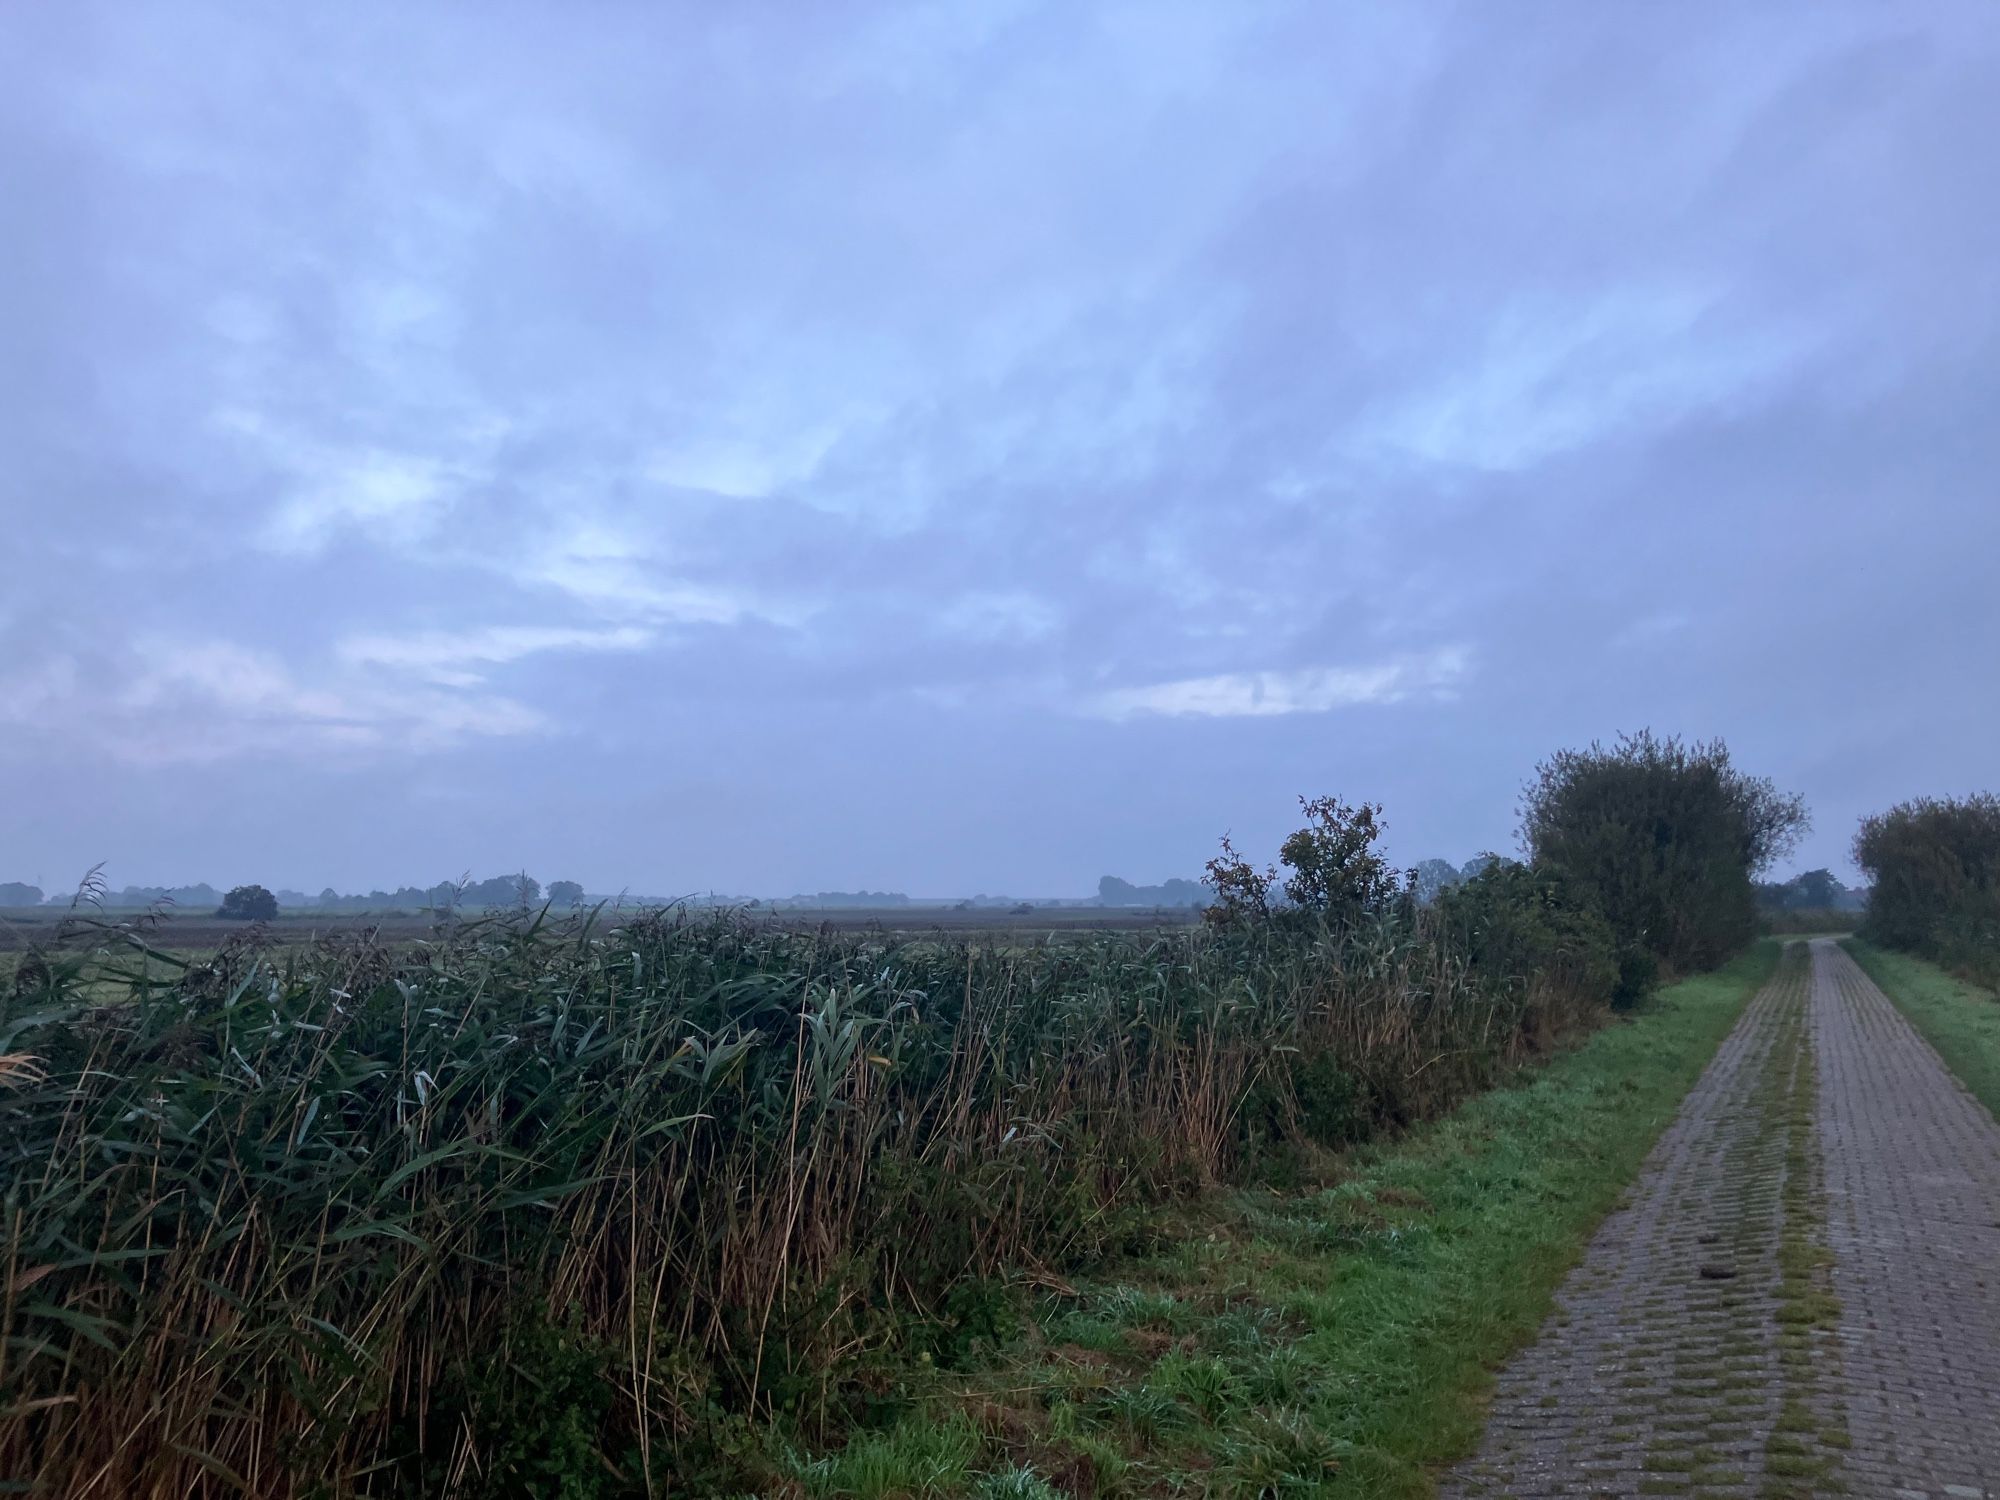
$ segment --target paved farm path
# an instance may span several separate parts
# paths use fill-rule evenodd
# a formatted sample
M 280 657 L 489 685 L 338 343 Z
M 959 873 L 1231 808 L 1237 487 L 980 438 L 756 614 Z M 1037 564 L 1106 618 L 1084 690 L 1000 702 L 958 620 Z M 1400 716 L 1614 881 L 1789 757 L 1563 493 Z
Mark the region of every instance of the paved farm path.
M 1796 949 L 1750 1006 L 1560 1293 L 1550 1325 L 1501 1372 L 1482 1452 L 1444 1479 L 1445 1496 L 1877 1496 L 1905 1500 L 2000 1500 L 2000 1127 L 1842 949 L 1824 939 Z

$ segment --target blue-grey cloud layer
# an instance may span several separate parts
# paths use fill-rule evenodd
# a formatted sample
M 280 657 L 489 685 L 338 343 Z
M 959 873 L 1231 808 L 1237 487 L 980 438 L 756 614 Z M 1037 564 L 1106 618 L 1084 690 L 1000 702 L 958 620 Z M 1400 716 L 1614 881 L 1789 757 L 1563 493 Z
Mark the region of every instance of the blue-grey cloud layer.
M 0 260 L 1 764 L 0 877 L 61 881 L 103 856 L 119 879 L 366 885 L 525 865 L 602 888 L 1084 890 L 1106 869 L 1145 879 L 1192 872 L 1225 826 L 1254 848 L 1276 837 L 1298 790 L 1381 798 L 1406 858 L 1509 842 L 1514 788 L 1546 749 L 1642 724 L 1715 735 L 1815 803 L 1814 860 L 1838 860 L 1855 814 L 1904 795 L 1994 780 L 2000 250 L 2000 31 L 1986 7 L 1179 7 L 340 8 L 18 7 L 0 22 Z

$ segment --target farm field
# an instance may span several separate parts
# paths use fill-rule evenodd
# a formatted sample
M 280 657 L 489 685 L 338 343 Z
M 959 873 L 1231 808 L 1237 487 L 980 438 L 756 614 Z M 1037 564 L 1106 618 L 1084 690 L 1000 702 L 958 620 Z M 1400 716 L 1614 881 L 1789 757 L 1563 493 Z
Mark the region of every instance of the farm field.
M 1199 921 L 1199 910 L 1050 906 L 1023 913 L 1004 908 L 902 907 L 871 908 L 753 908 L 739 913 L 749 920 L 781 929 L 879 933 L 913 936 L 935 934 L 1016 942 L 1089 933 L 1163 931 L 1188 927 Z M 385 943 L 407 942 L 433 935 L 441 925 L 434 916 L 394 912 L 379 914 L 284 912 L 262 926 L 277 947 L 373 934 Z M 248 924 L 203 913 L 176 912 L 157 924 L 142 924 L 149 944 L 182 953 L 212 950 L 245 934 Z M 25 948 L 48 936 L 63 918 L 64 910 L 47 907 L 0 910 L 0 952 Z M 144 912 L 107 909 L 86 914 L 110 926 L 141 924 Z M 569 914 L 550 912 L 550 919 L 559 923 L 577 920 Z M 474 921 L 490 914 L 476 911 L 466 916 Z

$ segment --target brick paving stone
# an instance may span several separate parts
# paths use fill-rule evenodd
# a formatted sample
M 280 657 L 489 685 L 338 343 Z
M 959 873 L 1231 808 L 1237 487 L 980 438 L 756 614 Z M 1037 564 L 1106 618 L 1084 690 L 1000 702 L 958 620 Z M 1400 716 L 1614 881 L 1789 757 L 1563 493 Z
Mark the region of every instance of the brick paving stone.
M 1777 1047 L 1805 1010 L 1804 966 L 1792 966 L 1754 999 L 1657 1144 L 1623 1204 L 1608 1217 L 1557 1298 L 1557 1309 L 1541 1340 L 1520 1352 L 1498 1379 L 1482 1451 L 1442 1485 L 1446 1496 L 1633 1496 L 1692 1481 L 1700 1469 L 1704 1494 L 1754 1496 L 1762 1476 L 1763 1445 L 1780 1406 L 1776 1329 L 1780 1205 L 1785 1153 L 1784 1133 L 1770 1125 L 1763 1097 Z M 1704 1264 L 1732 1269 L 1729 1280 L 1703 1278 Z
M 1845 952 L 1825 939 L 1813 944 L 1815 971 L 1812 1004 L 1819 1082 L 1817 1124 L 1824 1169 L 1834 1293 L 1842 1306 L 1835 1330 L 1852 1453 L 1846 1466 L 1850 1493 L 1961 1499 L 2000 1496 L 2000 1126 Z
M 1805 963 L 1795 953 L 1751 1004 L 1562 1289 L 1550 1325 L 1500 1373 L 1481 1452 L 1442 1479 L 1445 1497 L 1838 1494 L 1920 1500 L 2000 1500 L 2000 1128 L 1844 952 L 1818 939 Z M 1787 1081 L 1816 1076 L 1808 1153 L 1793 1195 L 1813 1222 L 1791 1226 L 1832 1259 L 1812 1275 L 1839 1299 L 1839 1313 L 1783 1341 L 1780 1319 L 1788 1141 L 1808 1138 L 1784 1116 Z M 1766 1473 L 1767 1445 L 1803 1442 L 1812 1453 L 1836 1456 L 1836 1473 L 1803 1481 Z M 1772 1439 L 1789 1400 L 1819 1431 L 1804 1439 Z M 1704 1265 L 1735 1271 L 1728 1279 L 1705 1279 Z

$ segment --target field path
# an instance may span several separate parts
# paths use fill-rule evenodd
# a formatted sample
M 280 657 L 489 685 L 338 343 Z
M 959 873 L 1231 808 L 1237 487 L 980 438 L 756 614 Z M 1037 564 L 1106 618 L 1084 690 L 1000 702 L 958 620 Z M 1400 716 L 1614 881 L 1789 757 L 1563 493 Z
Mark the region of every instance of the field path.
M 1879 1496 L 1902 1500 L 2000 1500 L 2000 1127 L 1842 949 L 1824 938 L 1796 949 L 1749 1007 L 1560 1293 L 1550 1325 L 1500 1373 L 1482 1452 L 1444 1479 L 1445 1496 Z

